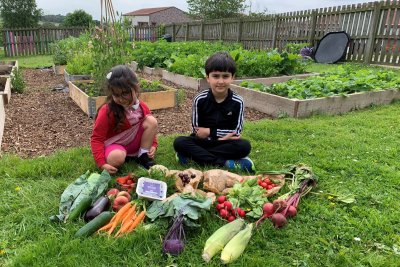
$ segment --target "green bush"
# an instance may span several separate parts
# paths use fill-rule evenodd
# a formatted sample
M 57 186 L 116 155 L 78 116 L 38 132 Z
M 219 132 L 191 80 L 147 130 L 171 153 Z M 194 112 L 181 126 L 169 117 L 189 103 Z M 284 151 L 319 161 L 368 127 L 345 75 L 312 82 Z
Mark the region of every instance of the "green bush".
M 89 75 L 93 73 L 93 55 L 89 51 L 85 51 L 85 52 L 79 54 L 75 54 L 68 62 L 66 68 L 68 74 L 75 75 Z
M 12 72 L 10 76 L 11 78 L 11 86 L 12 92 L 21 93 L 23 93 L 25 89 L 25 83 L 20 69 L 15 68 Z

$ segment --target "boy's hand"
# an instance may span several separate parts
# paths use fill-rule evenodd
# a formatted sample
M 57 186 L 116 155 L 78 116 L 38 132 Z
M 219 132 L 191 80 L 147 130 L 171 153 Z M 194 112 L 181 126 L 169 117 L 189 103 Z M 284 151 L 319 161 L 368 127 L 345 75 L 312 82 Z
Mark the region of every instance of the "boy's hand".
M 241 138 L 239 134 L 235 133 L 229 133 L 227 134 L 223 137 L 218 138 L 218 140 L 237 140 Z
M 207 128 L 199 127 L 194 129 L 197 131 L 195 132 L 197 137 L 201 138 L 205 138 L 209 137 L 210 133 L 210 128 Z

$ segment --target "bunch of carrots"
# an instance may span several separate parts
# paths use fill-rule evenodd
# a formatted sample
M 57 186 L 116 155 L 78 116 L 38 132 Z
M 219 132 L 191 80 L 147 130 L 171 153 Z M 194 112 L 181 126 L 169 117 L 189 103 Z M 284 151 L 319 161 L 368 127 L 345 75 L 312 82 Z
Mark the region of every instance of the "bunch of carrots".
M 146 212 L 144 207 L 139 213 L 136 203 L 129 202 L 121 208 L 113 217 L 108 224 L 100 228 L 97 232 L 98 234 L 104 231 L 107 231 L 107 235 L 110 237 L 119 225 L 119 230 L 115 233 L 114 237 L 118 237 L 131 232 L 145 219 Z

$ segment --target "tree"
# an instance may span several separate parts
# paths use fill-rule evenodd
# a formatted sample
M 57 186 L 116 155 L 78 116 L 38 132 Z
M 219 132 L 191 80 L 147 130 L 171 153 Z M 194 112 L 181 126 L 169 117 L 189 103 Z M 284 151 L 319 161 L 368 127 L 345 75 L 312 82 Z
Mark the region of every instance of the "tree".
M 189 12 L 189 15 L 194 18 L 201 19 L 213 19 L 230 18 L 240 16 L 244 12 L 246 8 L 245 4 L 246 0 L 187 0 Z
M 69 27 L 89 27 L 93 20 L 91 15 L 85 12 L 84 10 L 80 9 L 78 10 L 76 10 L 72 13 L 68 13 L 65 18 L 63 24 L 64 26 Z
M 35 0 L 0 0 L 0 15 L 3 21 L 4 28 L 25 28 L 34 27 L 38 26 L 38 23 L 42 13 L 42 9 L 37 9 L 36 2 Z

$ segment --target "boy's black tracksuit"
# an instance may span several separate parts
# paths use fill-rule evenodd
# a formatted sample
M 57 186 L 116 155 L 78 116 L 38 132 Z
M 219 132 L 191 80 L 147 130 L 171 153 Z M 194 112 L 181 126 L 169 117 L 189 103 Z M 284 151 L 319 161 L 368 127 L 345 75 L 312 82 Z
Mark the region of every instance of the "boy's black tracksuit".
M 217 103 L 210 88 L 198 94 L 193 100 L 192 117 L 192 121 L 193 133 L 189 136 L 181 136 L 175 139 L 174 146 L 175 151 L 181 155 L 191 159 L 201 165 L 213 165 L 224 166 L 226 160 L 236 160 L 248 156 L 251 149 L 250 142 L 244 139 L 234 140 L 217 140 L 229 133 L 233 132 L 240 135 L 243 126 L 244 112 L 244 103 L 242 98 L 233 91 L 229 89 L 227 98 L 222 103 Z M 210 136 L 204 139 L 197 137 L 195 129 L 198 127 L 210 128 Z

